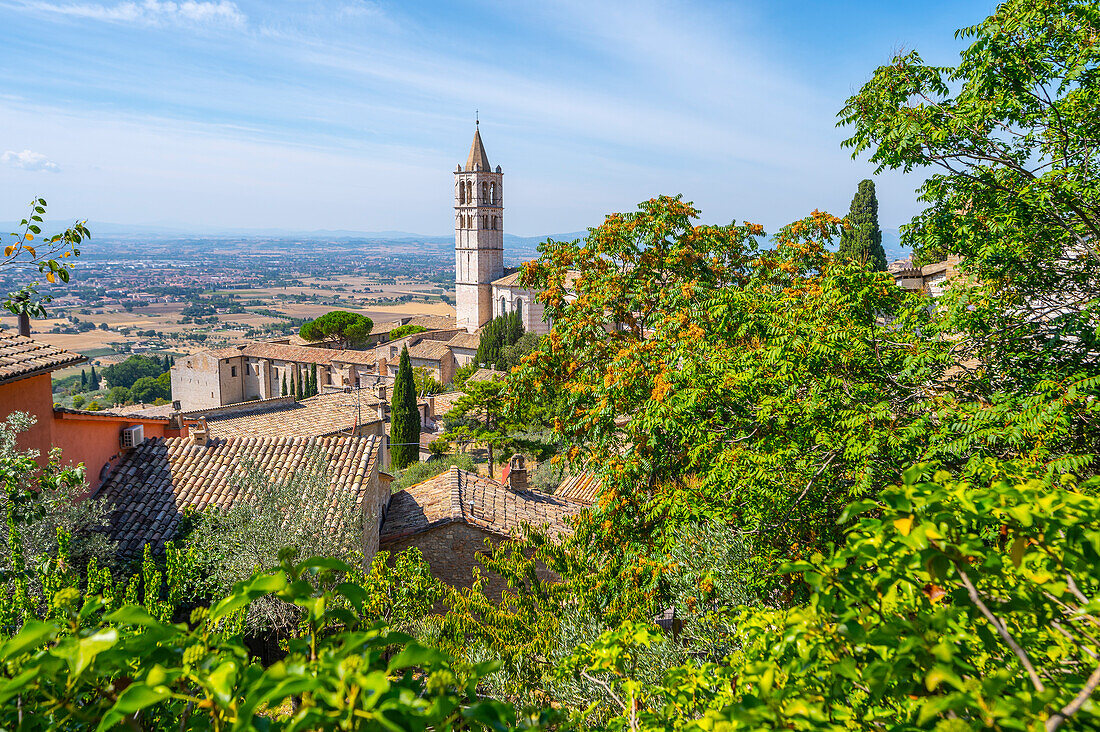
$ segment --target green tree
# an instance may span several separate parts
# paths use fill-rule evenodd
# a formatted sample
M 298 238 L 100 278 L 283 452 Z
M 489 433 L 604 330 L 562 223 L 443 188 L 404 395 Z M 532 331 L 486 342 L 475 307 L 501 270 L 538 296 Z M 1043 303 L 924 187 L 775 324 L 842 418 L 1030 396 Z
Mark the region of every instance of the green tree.
M 866 153 L 879 170 L 918 171 L 927 178 L 917 192 L 927 208 L 902 230 L 904 241 L 914 246 L 919 262 L 937 261 L 952 253 L 962 258 L 957 286 L 965 290 L 942 300 L 942 307 L 952 310 L 955 330 L 968 330 L 971 336 L 959 347 L 960 362 L 977 362 L 985 380 L 1013 379 L 1023 388 L 1080 371 L 1100 373 L 1095 307 L 1100 293 L 1100 258 L 1094 255 L 1100 232 L 1100 170 L 1095 163 L 1096 107 L 1100 100 L 1100 84 L 1094 49 L 1100 23 L 1093 0 L 1011 0 L 1001 3 L 989 18 L 956 34 L 970 42 L 955 66 L 928 66 L 916 51 L 906 52 L 878 69 L 840 113 L 842 123 L 852 126 L 852 135 L 845 143 L 857 155 Z
M 426 332 L 428 329 L 422 326 L 409 323 L 398 327 L 391 330 L 388 337 L 390 341 L 394 341 L 409 335 Z
M 419 460 L 419 441 L 421 426 L 412 366 L 407 347 L 401 353 L 398 370 L 394 385 L 391 406 L 391 428 L 390 432 L 392 464 L 395 470 L 400 470 Z
M 88 384 L 86 370 L 82 368 L 80 378 L 80 387 L 81 391 L 85 390 Z
M 439 393 L 444 390 L 443 385 L 438 381 L 434 377 L 426 368 L 416 366 L 413 370 L 414 381 L 416 393 L 421 396 Z
M 153 403 L 159 399 L 166 400 L 171 400 L 170 374 L 166 372 L 155 378 L 149 377 L 142 377 L 136 381 L 130 391 L 134 400 L 143 403 Z
M 130 388 L 119 386 L 115 386 L 110 389 L 106 398 L 108 402 L 114 405 L 120 405 L 129 403 L 134 399 Z
M 485 444 L 488 454 L 488 469 L 492 476 L 494 463 L 494 448 L 502 447 L 507 443 L 509 423 L 505 416 L 507 382 L 497 380 L 469 381 L 465 382 L 465 394 L 456 402 L 454 407 L 445 417 L 447 429 L 446 438 L 463 445 L 472 442 Z
M 838 252 L 839 256 L 867 265 L 873 269 L 882 271 L 886 269 L 886 257 L 881 241 L 882 235 L 878 220 L 878 204 L 873 180 L 865 179 L 859 183 L 858 191 L 853 198 L 845 228 L 842 233 Z
M 310 376 L 310 395 L 315 396 L 319 394 L 318 379 L 318 372 L 317 365 L 313 364 L 311 367 Z
M 287 396 L 288 394 L 287 378 L 285 370 L 284 371 L 282 377 L 281 392 L 281 396 Z
M 155 378 L 161 375 L 164 371 L 161 361 L 155 357 L 138 354 L 131 356 L 122 362 L 111 365 L 104 369 L 102 375 L 112 387 L 123 387 L 130 388 L 139 379 L 143 377 Z
M 355 348 L 364 345 L 373 327 L 373 320 L 360 314 L 346 311 L 331 311 L 316 319 L 303 324 L 298 333 L 303 339 L 313 342 L 326 342 L 337 348 Z
M 90 369 L 89 384 L 90 390 L 98 390 L 100 387 L 100 379 L 93 364 Z
M 522 337 L 524 332 L 520 312 L 515 311 L 499 315 L 491 320 L 482 328 L 478 349 L 475 355 L 475 363 L 501 369 L 506 368 L 502 353 L 505 348 L 514 344 Z

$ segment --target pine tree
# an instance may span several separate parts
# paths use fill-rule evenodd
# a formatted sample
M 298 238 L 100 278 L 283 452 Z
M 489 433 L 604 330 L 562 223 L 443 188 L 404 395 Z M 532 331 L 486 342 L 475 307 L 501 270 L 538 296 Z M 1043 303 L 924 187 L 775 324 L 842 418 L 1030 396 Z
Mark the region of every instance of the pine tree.
M 867 264 L 872 269 L 882 271 L 886 270 L 886 256 L 881 242 L 882 236 L 878 220 L 878 204 L 873 180 L 866 179 L 860 182 L 858 189 L 852 201 L 848 221 L 849 225 L 842 234 L 838 256 Z
M 282 377 L 281 396 L 288 396 L 288 387 L 287 382 L 286 371 L 284 370 Z
M 390 438 L 392 467 L 398 471 L 410 464 L 419 461 L 419 439 L 421 426 L 411 363 L 406 346 L 402 351 L 393 391 L 391 406 L 391 423 Z

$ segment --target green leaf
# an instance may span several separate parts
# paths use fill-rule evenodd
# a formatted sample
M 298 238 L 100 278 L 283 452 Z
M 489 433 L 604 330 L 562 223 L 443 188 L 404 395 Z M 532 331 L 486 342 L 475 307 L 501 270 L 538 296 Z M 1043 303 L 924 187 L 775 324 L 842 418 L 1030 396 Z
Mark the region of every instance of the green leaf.
M 106 628 L 79 640 L 75 647 L 71 646 L 67 649 L 66 658 L 69 664 L 72 676 L 79 676 L 92 662 L 99 653 L 112 647 L 118 642 L 118 631 L 114 628 Z
M 17 635 L 5 643 L 0 649 L 0 658 L 6 661 L 11 660 L 31 650 L 36 649 L 55 638 L 59 632 L 59 628 L 56 624 L 33 620 L 25 623 L 23 627 Z
M 119 696 L 116 702 L 104 716 L 97 727 L 99 731 L 108 729 L 127 716 L 158 703 L 171 696 L 169 689 L 164 686 L 150 686 L 140 683 L 134 683 L 127 687 Z
M 391 671 L 412 667 L 428 667 L 437 663 L 450 660 L 448 656 L 441 651 L 423 646 L 414 642 L 404 647 L 397 655 L 392 658 L 387 669 Z

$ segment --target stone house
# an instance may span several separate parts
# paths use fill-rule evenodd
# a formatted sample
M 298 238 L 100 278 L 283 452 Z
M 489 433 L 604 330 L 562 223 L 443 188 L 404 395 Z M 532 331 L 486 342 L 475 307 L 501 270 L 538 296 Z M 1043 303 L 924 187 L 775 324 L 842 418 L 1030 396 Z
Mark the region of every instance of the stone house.
M 485 540 L 493 542 L 522 537 L 525 526 L 544 528 L 553 537 L 560 537 L 571 532 L 567 519 L 584 508 L 582 504 L 529 490 L 522 458 L 517 456 L 512 459 L 507 477 L 501 482 L 453 467 L 447 472 L 394 494 L 386 511 L 381 531 L 380 548 L 395 552 L 415 546 L 421 551 L 437 578 L 455 587 L 472 586 L 474 566 L 480 566 L 478 555 L 487 552 Z M 498 598 L 505 588 L 504 580 L 491 575 L 487 589 L 488 597 Z
M 956 275 L 961 258 L 953 255 L 944 260 L 919 267 L 913 267 L 911 259 L 901 260 L 890 264 L 887 269 L 893 276 L 897 284 L 904 289 L 915 291 L 923 291 L 934 297 L 938 297 L 943 293 L 948 281 Z

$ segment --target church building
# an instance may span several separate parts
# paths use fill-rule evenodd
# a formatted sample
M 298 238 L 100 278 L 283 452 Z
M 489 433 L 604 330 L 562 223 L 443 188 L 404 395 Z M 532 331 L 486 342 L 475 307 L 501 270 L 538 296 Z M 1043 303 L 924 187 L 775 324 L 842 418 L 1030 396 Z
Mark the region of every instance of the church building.
M 477 126 L 465 167 L 459 164 L 455 171 L 456 314 L 458 327 L 472 334 L 498 315 L 519 311 L 525 330 L 542 335 L 550 330 L 543 318 L 543 305 L 535 300 L 535 291 L 520 286 L 518 269 L 505 269 L 503 259 L 503 210 L 502 171 L 500 166 L 491 167 Z

